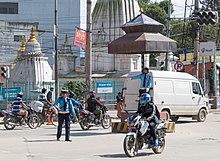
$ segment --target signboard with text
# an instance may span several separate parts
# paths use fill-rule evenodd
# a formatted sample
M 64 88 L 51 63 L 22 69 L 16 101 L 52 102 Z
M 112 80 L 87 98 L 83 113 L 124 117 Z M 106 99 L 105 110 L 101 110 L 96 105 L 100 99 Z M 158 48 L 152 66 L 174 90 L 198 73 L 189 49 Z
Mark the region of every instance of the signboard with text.
M 75 30 L 74 41 L 74 45 L 79 47 L 85 50 L 86 50 L 86 32 L 82 30 L 78 29 Z
M 8 88 L 8 100 L 13 100 L 17 97 L 17 93 L 21 92 L 21 88 L 19 87 L 15 87 L 13 88 Z M 2 88 L 2 95 L 3 99 L 6 99 L 6 88 Z
M 200 56 L 214 56 L 215 48 L 215 42 L 200 42 Z
M 112 82 L 108 81 L 110 82 L 97 82 L 96 86 L 97 88 L 97 93 L 112 93 L 113 91 Z

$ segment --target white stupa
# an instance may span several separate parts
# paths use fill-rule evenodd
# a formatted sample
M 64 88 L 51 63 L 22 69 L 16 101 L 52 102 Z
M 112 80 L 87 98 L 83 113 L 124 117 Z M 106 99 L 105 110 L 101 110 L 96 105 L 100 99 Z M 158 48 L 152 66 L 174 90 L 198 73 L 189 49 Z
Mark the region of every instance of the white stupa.
M 53 72 L 48 62 L 48 58 L 43 56 L 45 55 L 41 52 L 41 48 L 39 42 L 36 40 L 35 35 L 35 29 L 33 26 L 31 31 L 30 38 L 26 44 L 24 42 L 24 38 L 22 39 L 22 43 L 19 53 L 18 51 L 18 56 L 16 64 L 13 70 L 10 75 L 9 82 L 14 83 L 26 83 L 31 84 L 36 87 L 37 86 L 38 86 L 44 82 L 52 81 L 52 72 Z

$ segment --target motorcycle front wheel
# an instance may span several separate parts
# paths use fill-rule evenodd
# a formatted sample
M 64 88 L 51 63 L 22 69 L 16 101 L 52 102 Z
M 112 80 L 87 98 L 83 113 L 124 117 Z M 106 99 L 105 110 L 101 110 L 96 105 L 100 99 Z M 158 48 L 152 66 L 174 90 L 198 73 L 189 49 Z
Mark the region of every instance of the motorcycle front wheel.
M 161 154 L 163 151 L 165 147 L 165 137 L 161 137 L 160 139 L 159 137 L 158 144 L 159 144 L 157 148 L 153 148 L 152 150 L 153 150 L 155 154 Z
M 84 118 L 83 119 L 79 121 L 80 126 L 82 130 L 89 130 L 90 126 L 91 127 L 88 122 L 88 119 Z
M 136 156 L 138 151 L 135 145 L 135 140 L 134 136 L 128 135 L 130 136 L 126 136 L 124 139 L 123 147 L 124 149 L 125 154 L 129 157 L 133 157 Z
M 5 118 L 4 121 L 4 127 L 8 130 L 13 130 L 15 127 L 16 126 L 12 124 L 14 124 L 13 119 L 14 118 L 12 118 L 9 116 Z
M 111 120 L 110 116 L 105 114 L 102 119 L 101 122 L 102 127 L 105 129 L 106 129 L 110 128 L 111 124 Z
M 36 115 L 33 115 L 29 116 L 27 124 L 28 124 L 28 126 L 32 129 L 37 129 L 35 128 L 39 127 L 40 121 L 38 116 Z

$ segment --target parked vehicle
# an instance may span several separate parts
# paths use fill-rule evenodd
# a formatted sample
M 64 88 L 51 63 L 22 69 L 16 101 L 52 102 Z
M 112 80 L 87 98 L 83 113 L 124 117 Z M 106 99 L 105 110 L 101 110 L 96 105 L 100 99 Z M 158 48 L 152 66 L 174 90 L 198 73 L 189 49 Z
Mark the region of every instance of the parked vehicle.
M 58 122 L 58 115 L 54 112 L 52 108 L 48 106 L 45 106 L 42 102 L 38 101 L 32 101 L 31 104 L 31 106 L 36 114 L 39 118 L 40 122 L 39 126 L 40 126 L 46 122 L 48 122 L 48 117 L 50 117 L 51 123 L 55 126 L 57 126 Z
M 80 108 L 79 113 L 79 123 L 82 129 L 83 130 L 87 130 L 93 126 L 99 126 L 101 125 L 104 129 L 108 129 L 111 125 L 111 119 L 108 113 L 107 112 L 107 108 L 104 106 L 100 108 L 101 114 L 100 113 L 100 118 L 95 118 L 94 114 L 89 111 L 82 108 Z
M 199 81 L 196 78 L 189 74 L 181 72 L 156 71 L 151 71 L 150 73 L 152 77 L 152 87 L 150 91 L 150 95 L 152 96 L 152 100 L 158 108 L 160 112 L 166 112 L 168 116 L 172 121 L 176 122 L 179 117 L 193 117 L 191 118 L 200 122 L 204 122 L 208 113 L 210 106 L 209 108 L 208 98 L 204 94 Z M 138 106 L 138 102 L 136 101 L 138 98 L 139 84 L 139 80 L 132 80 L 131 81 L 129 77 L 126 83 L 127 90 L 125 92 L 125 98 L 126 110 L 131 110 L 135 111 Z M 132 72 L 130 76 L 138 74 Z
M 144 148 L 153 150 L 155 154 L 159 154 L 162 153 L 165 147 L 165 131 L 164 122 L 161 122 L 156 125 L 156 133 L 158 137 L 158 147 L 156 148 L 153 147 L 153 139 L 151 135 L 150 134 L 150 129 L 148 128 L 147 132 L 144 134 L 141 133 L 140 129 L 142 124 L 144 120 L 142 118 L 139 114 L 132 114 L 134 115 L 130 115 L 127 120 L 128 132 L 125 137 L 124 139 L 123 146 L 125 154 L 129 157 L 133 157 L 137 155 L 138 151 L 139 150 L 143 149 L 143 146 L 145 142 L 145 146 Z
M 24 116 L 20 115 L 19 115 L 15 113 L 10 110 L 2 110 L 2 112 L 4 116 L 3 120 L 4 122 L 4 127 L 8 130 L 12 130 L 17 126 L 22 126 L 22 121 L 23 123 Z M 38 116 L 34 113 L 33 109 L 29 106 L 26 107 L 26 108 L 28 112 L 27 125 L 32 129 L 36 129 L 39 125 L 39 120 Z

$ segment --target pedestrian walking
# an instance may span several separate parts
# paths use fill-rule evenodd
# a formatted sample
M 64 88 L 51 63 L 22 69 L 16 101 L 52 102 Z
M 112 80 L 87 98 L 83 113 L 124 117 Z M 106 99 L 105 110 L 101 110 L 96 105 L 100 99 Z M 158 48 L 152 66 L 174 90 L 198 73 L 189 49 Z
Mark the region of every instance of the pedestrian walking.
M 62 132 L 62 126 L 65 120 L 65 141 L 67 141 L 71 142 L 73 140 L 70 140 L 70 114 L 74 117 L 76 117 L 75 110 L 73 109 L 73 105 L 71 100 L 72 99 L 68 98 L 68 90 L 62 89 L 61 92 L 61 97 L 60 97 L 55 101 L 54 106 L 58 111 L 58 120 L 57 137 L 57 141 L 60 141 L 60 139 Z

